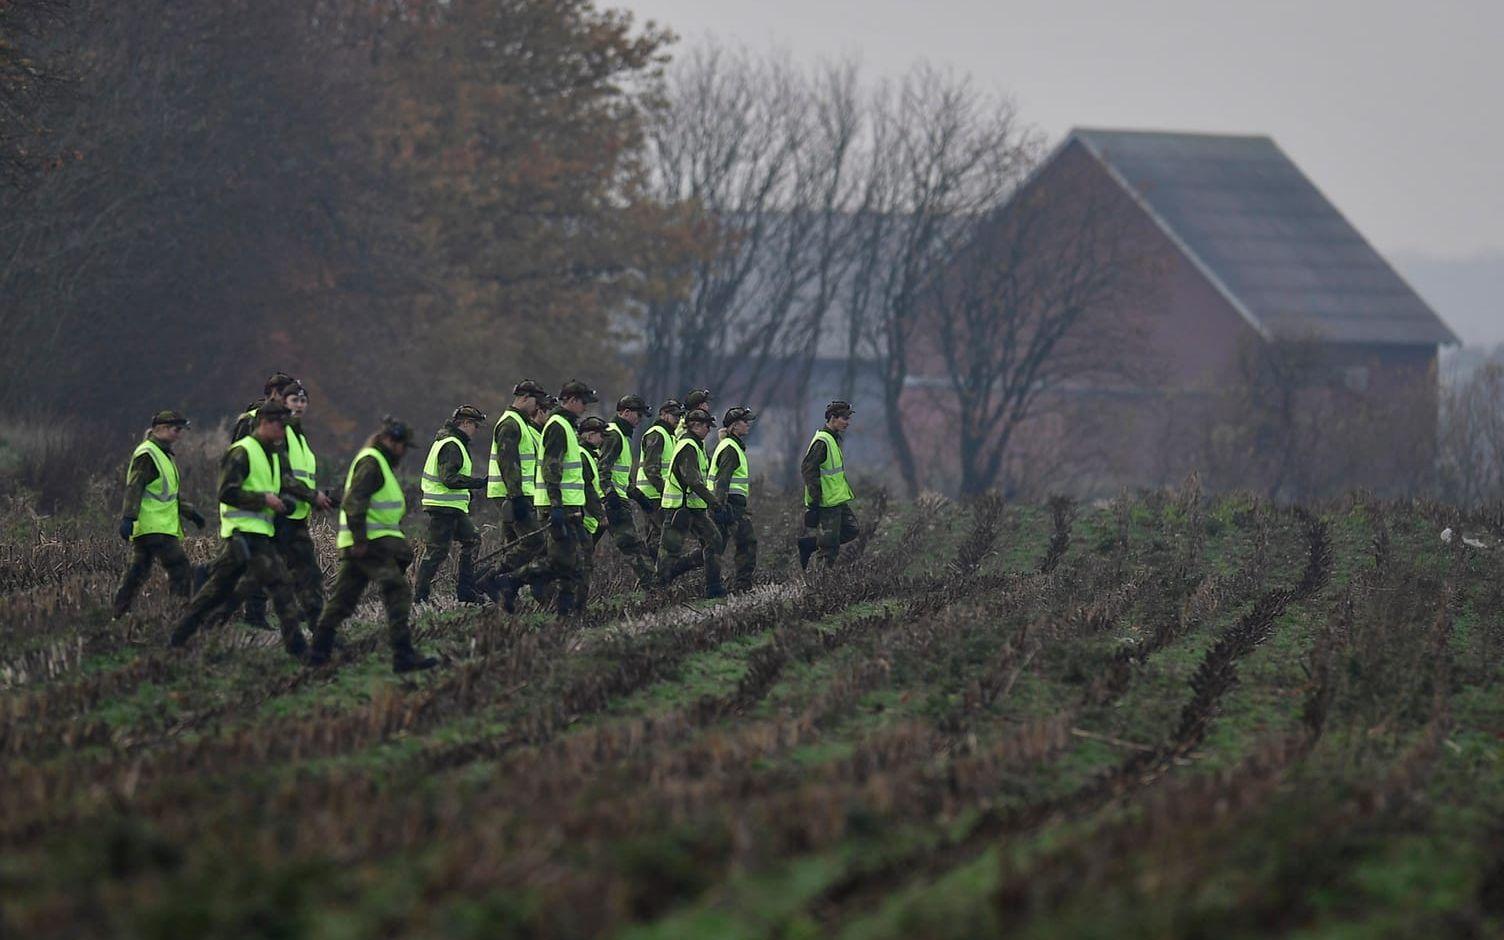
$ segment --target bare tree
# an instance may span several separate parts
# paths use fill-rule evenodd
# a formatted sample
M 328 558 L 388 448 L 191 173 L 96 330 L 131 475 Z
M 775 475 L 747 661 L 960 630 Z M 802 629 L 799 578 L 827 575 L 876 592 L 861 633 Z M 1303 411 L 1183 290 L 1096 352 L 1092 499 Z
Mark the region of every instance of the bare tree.
M 1504 499 L 1504 363 L 1494 360 L 1484 364 L 1466 378 L 1455 382 L 1443 390 L 1440 398 L 1439 469 L 1440 494 L 1448 501 L 1469 507 Z
M 863 203 L 861 241 L 853 275 L 851 308 L 861 324 L 850 335 L 858 342 L 852 358 L 866 358 L 878 364 L 886 430 L 898 468 L 911 492 L 919 492 L 919 474 L 902 407 L 916 352 L 915 339 L 923 321 L 934 281 L 968 238 L 973 220 L 997 208 L 1015 187 L 1039 146 L 1036 136 L 1022 126 L 1011 102 L 979 92 L 969 81 L 927 66 L 918 66 L 895 86 L 883 86 L 874 97 L 874 146 Z
M 845 282 L 863 185 L 859 173 L 864 119 L 858 70 L 851 62 L 829 63 L 803 71 L 781 56 L 754 57 L 745 52 L 709 44 L 696 48 L 670 68 L 661 91 L 662 103 L 648 127 L 648 152 L 654 190 L 661 201 L 695 213 L 704 248 L 682 273 L 687 289 L 647 304 L 643 314 L 644 354 L 639 386 L 659 398 L 714 375 L 723 400 L 803 402 L 822 333 Z
M 1148 291 L 1149 260 L 1127 232 L 1132 206 L 1081 164 L 1060 161 L 1033 178 L 1001 207 L 963 223 L 966 237 L 928 288 L 923 345 L 937 351 L 951 421 L 947 431 L 956 440 L 962 495 L 980 494 L 996 485 L 1019 427 L 1042 410 L 1072 411 L 1072 394 L 1135 382 L 1143 377 L 1142 325 L 1123 313 Z M 1068 428 L 1055 446 L 1064 452 L 1079 446 Z M 1029 148 L 1019 147 L 1020 169 Z

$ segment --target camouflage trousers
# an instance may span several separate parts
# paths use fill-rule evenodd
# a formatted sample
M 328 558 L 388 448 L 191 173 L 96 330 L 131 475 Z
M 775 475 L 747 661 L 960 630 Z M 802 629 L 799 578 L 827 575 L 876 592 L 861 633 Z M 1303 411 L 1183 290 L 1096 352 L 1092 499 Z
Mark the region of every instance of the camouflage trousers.
M 722 589 L 720 556 L 724 550 L 724 540 L 720 529 L 710 517 L 707 510 L 682 507 L 664 511 L 667 518 L 663 527 L 657 562 L 656 576 L 660 584 L 667 585 L 680 575 L 703 563 L 705 568 L 707 592 L 718 592 Z M 688 560 L 682 558 L 685 540 L 691 533 L 701 546 L 696 558 Z
M 294 594 L 310 625 L 317 621 L 324 607 L 323 572 L 318 561 L 317 551 L 311 537 L 308 519 L 293 520 L 280 517 L 275 520 L 274 533 L 274 544 L 286 567 Z M 237 608 L 239 596 L 243 595 L 245 620 L 263 625 L 266 621 L 267 593 L 254 583 L 243 583 L 237 593 Z
M 800 538 L 801 547 L 811 546 L 818 551 L 821 559 L 827 567 L 835 565 L 839 552 L 839 547 L 856 539 L 860 532 L 858 522 L 849 502 L 833 507 L 818 509 L 819 517 L 815 535 L 806 535 Z
M 589 599 L 594 565 L 593 561 L 596 549 L 605 534 L 605 526 L 600 526 L 593 532 L 586 531 L 586 537 L 577 543 L 578 556 L 577 560 L 578 574 L 573 601 L 573 612 L 577 614 L 584 612 Z
M 532 513 L 518 517 L 510 500 L 503 499 L 501 505 L 503 544 L 518 543 L 502 553 L 498 561 L 491 567 L 490 571 L 512 571 L 544 554 L 546 550 L 545 525 L 539 518 L 537 508 L 533 507 Z
M 561 594 L 568 594 L 572 605 L 581 586 L 582 558 L 595 546 L 583 523 L 583 512 L 577 508 L 566 512 L 565 525 L 557 528 L 545 523 L 541 530 L 544 540 L 544 552 L 512 571 L 513 581 L 535 587 L 535 594 L 542 595 L 547 588 L 556 588 Z
M 367 586 L 374 583 L 384 604 L 388 627 L 388 640 L 394 650 L 411 647 L 410 619 L 413 595 L 405 574 L 413 553 L 403 538 L 386 537 L 368 541 L 364 557 L 354 557 L 348 548 L 341 550 L 335 579 L 327 605 L 315 628 L 314 649 L 329 650 L 338 627 L 354 613 Z
M 167 574 L 170 594 L 186 598 L 191 592 L 191 566 L 178 537 L 159 533 L 138 536 L 132 540 L 130 560 L 123 574 L 113 601 L 113 614 L 120 617 L 128 611 L 138 591 L 149 575 L 153 561 L 159 562 Z
M 638 577 L 639 587 L 646 588 L 652 584 L 655 571 L 655 556 L 651 553 L 645 540 L 638 534 L 633 516 L 626 500 L 616 494 L 608 494 L 604 500 L 604 507 L 609 526 L 609 536 L 616 547 L 628 560 Z
M 757 538 L 752 518 L 744 500 L 734 496 L 727 502 L 733 516 L 731 523 L 722 529 L 723 538 L 727 546 L 735 548 L 735 565 L 731 586 L 733 590 L 742 591 L 749 589 L 752 585 L 757 563 Z
M 643 538 L 648 557 L 656 560 L 660 550 L 664 516 L 664 510 L 656 505 L 658 500 L 654 499 L 655 508 L 651 510 L 643 509 L 644 533 Z
M 223 540 L 221 552 L 210 565 L 206 581 L 190 602 L 188 610 L 172 634 L 173 645 L 183 645 L 216 610 L 234 611 L 235 607 L 227 604 L 237 596 L 237 587 L 243 583 L 263 589 L 270 595 L 279 619 L 284 644 L 290 648 L 301 644 L 303 639 L 299 625 L 300 615 L 285 566 L 271 536 L 239 533 Z
M 462 602 L 474 601 L 480 597 L 474 586 L 474 562 L 480 539 L 469 513 L 453 509 L 436 508 L 425 510 L 428 516 L 427 544 L 419 567 L 414 595 L 414 603 L 422 603 L 428 598 L 432 582 L 438 570 L 448 557 L 453 542 L 458 541 L 460 545 L 456 583 L 456 598 Z

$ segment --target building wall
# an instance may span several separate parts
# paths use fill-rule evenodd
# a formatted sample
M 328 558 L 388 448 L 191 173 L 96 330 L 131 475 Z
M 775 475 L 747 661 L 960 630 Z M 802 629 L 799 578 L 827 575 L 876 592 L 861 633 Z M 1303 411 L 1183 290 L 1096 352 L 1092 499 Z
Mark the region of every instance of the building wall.
M 1131 359 L 1136 381 L 1109 385 L 1085 383 L 1052 391 L 1040 397 L 1036 415 L 1016 432 L 1002 489 L 1033 496 L 1053 489 L 1097 496 L 1125 487 L 1174 485 L 1192 471 L 1259 489 L 1288 486 L 1285 476 L 1262 463 L 1277 447 L 1295 447 L 1330 465 L 1327 477 L 1314 473 L 1304 485 L 1338 474 L 1343 480 L 1385 492 L 1412 492 L 1428 474 L 1436 424 L 1435 347 L 1327 345 L 1320 348 L 1328 374 L 1311 380 L 1324 391 L 1307 397 L 1298 444 L 1270 440 L 1268 428 L 1235 427 L 1246 418 L 1230 411 L 1247 402 L 1248 357 L 1270 347 L 1255 329 L 1138 203 L 1078 144 L 1069 144 L 1041 174 L 1042 183 L 1064 174 L 1090 178 L 1124 213 L 1123 237 L 1132 239 L 1152 269 L 1151 288 L 1124 298 L 1098 312 L 1105 320 L 1137 324 L 1143 341 L 1111 352 Z M 954 491 L 960 476 L 954 437 L 961 422 L 969 420 L 950 394 L 938 350 L 920 337 L 913 380 L 902 401 L 914 449 L 927 463 L 927 487 Z M 1220 461 L 1243 475 L 1221 473 Z

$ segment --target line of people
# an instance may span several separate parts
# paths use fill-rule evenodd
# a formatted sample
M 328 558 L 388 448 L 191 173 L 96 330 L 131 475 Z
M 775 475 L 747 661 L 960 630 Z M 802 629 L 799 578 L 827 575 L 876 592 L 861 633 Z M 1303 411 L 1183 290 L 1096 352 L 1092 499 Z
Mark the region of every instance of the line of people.
M 757 566 L 757 542 L 749 504 L 752 472 L 745 442 L 758 416 L 744 405 L 728 409 L 714 450 L 706 451 L 715 423 L 710 389 L 694 389 L 682 400 L 663 401 L 634 455 L 633 437 L 651 410 L 638 394 L 620 398 L 612 420 L 585 413 L 599 398 L 590 386 L 572 379 L 554 396 L 532 379 L 516 384 L 510 405 L 492 425 L 486 473 L 475 474 L 470 447 L 490 418 L 474 405 L 460 405 L 434 436 L 420 474 L 421 507 L 427 518 L 427 543 L 411 590 L 405 574 L 414 557 L 401 527 L 407 506 L 395 469 L 415 442 L 408 424 L 388 417 L 350 462 L 341 497 L 317 488 L 318 460 L 301 426 L 309 395 L 301 382 L 279 371 L 237 421 L 217 481 L 222 550 L 205 571 L 169 641 L 181 648 L 203 627 L 227 620 L 244 607 L 246 620 L 263 626 L 269 598 L 287 652 L 315 666 L 330 662 L 338 628 L 351 615 L 368 585 L 375 584 L 385 607 L 394 671 L 429 669 L 438 661 L 414 649 L 410 625 L 412 604 L 429 600 L 436 574 L 458 542 L 457 600 L 466 603 L 495 602 L 513 614 L 523 589 L 562 619 L 587 608 L 595 548 L 606 535 L 634 569 L 640 589 L 659 592 L 687 571 L 704 567 L 707 598 L 725 596 L 720 560 L 729 542 L 736 552 L 731 590 L 750 589 Z M 166 569 L 173 595 L 188 596 L 194 575 L 181 545 L 183 519 L 203 529 L 205 517 L 181 498 L 173 446 L 190 425 L 181 413 L 165 410 L 155 415 L 129 466 L 119 534 L 132 542 L 131 558 L 114 599 L 114 615 L 123 617 L 155 561 Z M 853 413 L 849 403 L 832 401 L 802 458 L 805 527 L 796 545 L 802 567 L 818 552 L 828 566 L 859 532 L 840 445 Z M 308 523 L 314 513 L 338 510 L 338 566 L 328 603 Z M 476 558 L 481 539 L 471 516 L 481 492 L 499 508 L 504 545 L 485 560 Z M 636 504 L 642 515 L 642 533 L 630 507 Z M 691 536 L 698 550 L 685 555 Z

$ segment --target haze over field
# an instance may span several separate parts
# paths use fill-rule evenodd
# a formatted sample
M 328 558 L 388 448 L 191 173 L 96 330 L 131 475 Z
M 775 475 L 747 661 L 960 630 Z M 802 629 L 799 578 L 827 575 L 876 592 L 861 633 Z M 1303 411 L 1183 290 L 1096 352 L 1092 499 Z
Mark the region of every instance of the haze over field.
M 1504 184 L 1497 171 L 1497 154 L 1504 149 L 1504 125 L 1491 119 L 1494 92 L 1504 86 L 1504 61 L 1495 54 L 1497 37 L 1504 34 L 1504 4 L 1474 0 L 1429 3 L 1341 0 L 1313 4 L 1282 0 L 1254 4 L 1181 0 L 1024 0 L 1003 4 L 981 0 L 935 0 L 924 4 L 895 0 L 769 0 L 755 5 L 727 0 L 629 0 L 637 15 L 668 24 L 690 43 L 708 36 L 758 49 L 776 45 L 800 59 L 853 54 L 872 72 L 896 76 L 918 58 L 973 74 L 979 82 L 1014 95 L 1024 116 L 1056 139 L 1077 125 L 1270 134 L 1471 345 L 1504 343 L 1504 320 L 1496 300 L 1504 271 Z

